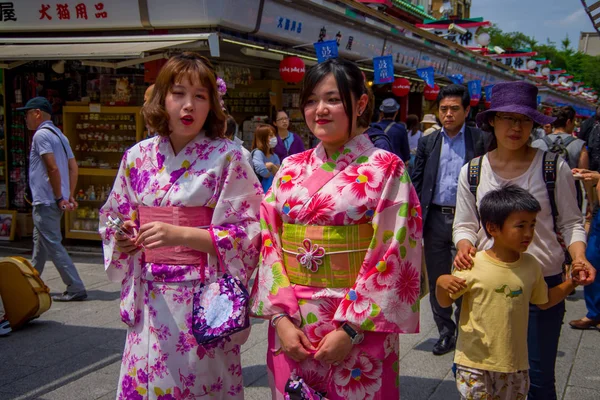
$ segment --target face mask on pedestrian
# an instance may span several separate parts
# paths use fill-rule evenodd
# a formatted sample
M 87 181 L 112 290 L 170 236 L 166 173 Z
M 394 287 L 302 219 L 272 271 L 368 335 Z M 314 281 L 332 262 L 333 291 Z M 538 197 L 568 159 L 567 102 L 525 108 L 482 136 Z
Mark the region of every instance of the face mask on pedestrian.
M 268 143 L 270 148 L 275 148 L 277 145 L 277 139 L 276 137 L 272 137 L 270 138 Z

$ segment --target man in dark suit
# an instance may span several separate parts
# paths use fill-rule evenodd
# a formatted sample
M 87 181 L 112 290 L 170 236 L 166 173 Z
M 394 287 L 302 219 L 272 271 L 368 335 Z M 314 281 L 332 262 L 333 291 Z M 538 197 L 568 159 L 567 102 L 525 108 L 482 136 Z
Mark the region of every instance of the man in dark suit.
M 488 140 L 479 129 L 466 126 L 465 122 L 470 110 L 470 97 L 465 87 L 461 85 L 450 85 L 441 89 L 437 99 L 439 116 L 443 128 L 419 139 L 412 180 L 421 202 L 423 222 L 424 251 L 428 274 L 431 306 L 440 337 L 433 349 L 433 354 L 438 355 L 446 354 L 454 349 L 456 338 L 456 328 L 459 318 L 460 300 L 456 302 L 456 324 L 452 319 L 452 308 L 442 308 L 437 301 L 435 294 L 436 282 L 439 276 L 450 273 L 456 250 L 452 241 L 452 229 L 454 218 L 459 173 L 463 165 L 475 157 L 484 154 Z

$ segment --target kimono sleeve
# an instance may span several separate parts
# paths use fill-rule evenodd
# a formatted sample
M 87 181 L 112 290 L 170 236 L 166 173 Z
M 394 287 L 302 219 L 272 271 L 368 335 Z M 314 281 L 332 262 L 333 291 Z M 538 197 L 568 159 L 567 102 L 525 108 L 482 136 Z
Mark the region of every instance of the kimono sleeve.
M 274 183 L 261 204 L 261 224 L 262 246 L 258 272 L 251 299 L 251 315 L 260 318 L 270 318 L 277 314 L 284 313 L 290 316 L 295 323 L 299 326 L 301 322 L 298 301 L 289 280 L 283 261 L 282 246 L 280 234 L 283 224 L 279 213 L 275 206 L 278 186 L 276 182 L 280 179 L 280 172 L 275 177 Z
M 208 229 L 212 239 L 214 248 L 217 254 L 217 263 L 209 257 L 209 264 L 218 266 L 218 273 L 226 271 L 233 276 L 238 278 L 246 285 L 258 261 L 260 241 L 259 212 L 260 203 L 262 199 L 262 188 L 249 164 L 243 160 L 243 156 L 240 150 L 235 149 L 224 155 L 225 164 L 214 197 L 216 202 L 210 227 Z
M 374 235 L 355 285 L 347 293 L 336 310 L 334 321 L 340 324 L 347 322 L 359 326 L 366 331 L 406 333 L 419 332 L 419 303 L 422 248 L 422 224 L 420 203 L 403 163 L 399 161 L 389 166 L 386 172 L 387 179 L 372 222 L 374 231 Z
M 131 153 L 128 150 L 124 155 L 116 178 L 111 191 L 106 202 L 101 208 L 99 218 L 99 230 L 103 243 L 103 249 L 105 269 L 110 280 L 114 282 L 122 282 L 126 275 L 130 270 L 131 265 L 140 254 L 140 253 L 132 257 L 125 253 L 120 251 L 116 245 L 115 234 L 115 230 L 106 225 L 109 216 L 114 217 L 119 217 L 124 221 L 132 220 L 137 222 L 137 212 L 138 202 L 129 178 L 129 172 L 128 159 Z

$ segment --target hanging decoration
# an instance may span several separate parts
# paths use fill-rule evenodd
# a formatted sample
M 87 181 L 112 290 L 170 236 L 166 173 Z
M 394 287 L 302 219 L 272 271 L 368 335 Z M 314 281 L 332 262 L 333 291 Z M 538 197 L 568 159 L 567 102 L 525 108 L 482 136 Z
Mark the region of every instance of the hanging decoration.
M 305 72 L 305 63 L 300 57 L 292 56 L 290 57 L 285 57 L 280 63 L 279 69 L 280 75 L 282 80 L 289 83 L 297 83 L 301 82 L 304 76 Z
M 427 86 L 425 87 L 424 92 L 424 98 L 429 101 L 434 101 L 436 100 L 440 90 L 439 86 L 435 83 L 433 87 Z
M 406 96 L 410 92 L 411 86 L 411 84 L 409 80 L 404 78 L 396 78 L 393 83 L 392 88 L 392 92 L 395 96 L 400 97 Z

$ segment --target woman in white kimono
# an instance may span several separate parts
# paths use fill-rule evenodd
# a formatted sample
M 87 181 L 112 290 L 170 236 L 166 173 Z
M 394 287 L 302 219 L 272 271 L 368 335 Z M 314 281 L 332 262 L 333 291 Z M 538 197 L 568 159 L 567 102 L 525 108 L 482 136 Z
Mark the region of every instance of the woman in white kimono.
M 209 396 L 213 398 L 243 398 L 242 372 L 240 362 L 240 346 L 246 339 L 248 330 L 208 345 L 198 345 L 192 331 L 193 296 L 201 283 L 214 282 L 224 271 L 246 284 L 257 262 L 259 253 L 259 208 L 263 190 L 238 146 L 223 138 L 225 116 L 220 105 L 215 74 L 208 60 L 194 53 L 184 53 L 170 59 L 159 74 L 152 97 L 142 110 L 145 119 L 157 136 L 140 142 L 125 153 L 112 191 L 101 211 L 100 224 L 104 247 L 105 268 L 110 279 L 122 283 L 121 316 L 128 329 L 117 395 L 117 399 L 188 399 Z M 121 217 L 131 235 L 125 236 L 106 225 L 109 217 Z

